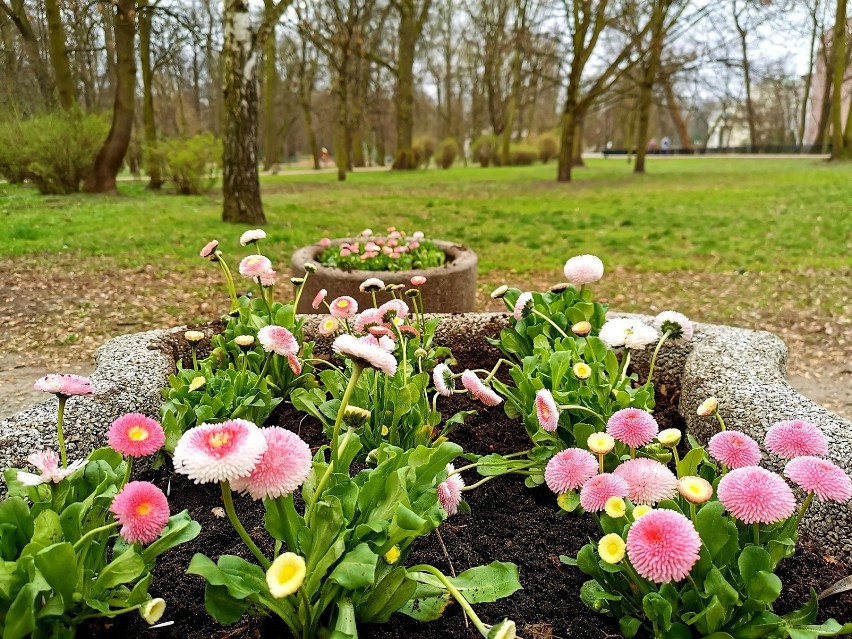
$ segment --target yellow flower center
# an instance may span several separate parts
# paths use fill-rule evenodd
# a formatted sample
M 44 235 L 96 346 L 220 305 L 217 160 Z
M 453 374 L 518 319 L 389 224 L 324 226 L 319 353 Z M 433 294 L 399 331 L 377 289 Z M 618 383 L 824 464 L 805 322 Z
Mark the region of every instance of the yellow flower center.
M 128 430 L 127 435 L 131 441 L 138 442 L 146 440 L 149 436 L 148 430 L 140 426 L 133 426 Z
M 146 516 L 151 512 L 152 508 L 151 504 L 147 502 L 143 502 L 138 504 L 135 510 L 138 515 L 142 516 Z
M 222 447 L 226 445 L 230 442 L 231 438 L 229 433 L 220 431 L 211 434 L 208 439 L 208 444 L 213 448 L 218 448 Z

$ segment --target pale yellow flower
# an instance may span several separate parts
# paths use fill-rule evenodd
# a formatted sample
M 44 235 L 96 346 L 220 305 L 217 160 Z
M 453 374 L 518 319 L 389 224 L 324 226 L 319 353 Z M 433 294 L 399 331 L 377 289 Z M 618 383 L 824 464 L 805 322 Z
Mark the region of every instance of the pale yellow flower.
M 271 594 L 275 598 L 283 598 L 291 595 L 298 591 L 302 584 L 306 575 L 306 564 L 302 557 L 291 552 L 287 552 L 276 558 L 266 573 L 266 581 Z
M 605 504 L 605 511 L 607 515 L 615 519 L 623 517 L 626 513 L 626 504 L 621 497 L 613 496 L 608 499 Z
M 579 379 L 584 380 L 588 379 L 592 375 L 592 371 L 591 367 L 587 364 L 583 362 L 579 362 L 573 365 L 573 372 L 575 376 Z
M 603 455 L 612 451 L 615 445 L 614 437 L 604 432 L 590 434 L 587 440 L 587 445 L 590 451 L 596 454 Z
M 669 448 L 677 446 L 681 439 L 682 435 L 681 431 L 676 428 L 671 428 L 660 431 L 657 437 L 658 441 L 664 446 Z
M 384 554 L 384 560 L 389 564 L 395 564 L 399 559 L 401 555 L 400 549 L 398 545 L 394 545 L 393 547 Z
M 645 505 L 639 505 L 634 508 L 632 512 L 634 521 L 649 513 L 653 510 L 651 506 Z
M 598 551 L 602 560 L 611 564 L 617 564 L 624 559 L 626 546 L 625 542 L 618 534 L 610 533 L 601 538 L 598 545 Z
M 140 609 L 140 614 L 145 621 L 150 625 L 156 624 L 162 617 L 166 608 L 166 602 L 161 598 L 157 598 L 147 601 Z
M 714 397 L 708 397 L 698 408 L 696 413 L 700 416 L 710 416 L 714 414 L 718 409 L 718 400 Z

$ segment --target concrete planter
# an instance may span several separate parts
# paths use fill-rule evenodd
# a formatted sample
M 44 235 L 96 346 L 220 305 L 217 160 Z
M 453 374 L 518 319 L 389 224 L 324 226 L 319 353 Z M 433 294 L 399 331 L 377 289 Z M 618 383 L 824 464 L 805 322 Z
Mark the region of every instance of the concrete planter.
M 418 270 L 394 271 L 347 271 L 322 266 L 317 261 L 317 257 L 324 249 L 317 245 L 303 247 L 294 253 L 291 260 L 291 271 L 294 276 L 304 276 L 304 263 L 311 262 L 318 266 L 318 271 L 309 277 L 298 309 L 300 313 L 325 312 L 311 309 L 311 301 L 319 290 L 327 289 L 330 299 L 344 294 L 357 299 L 360 309 L 372 304 L 371 295 L 359 292 L 359 284 L 371 277 L 378 277 L 387 284 L 409 284 L 412 277 L 418 275 L 426 277 L 427 283 L 422 290 L 427 310 L 436 313 L 449 313 L 470 312 L 475 310 L 477 267 L 478 259 L 476 253 L 464 246 L 444 241 L 433 242 L 446 253 L 446 262 L 442 266 Z M 332 241 L 336 244 L 356 241 L 352 238 L 343 238 Z
M 833 414 L 799 394 L 785 380 L 787 349 L 782 341 L 770 333 L 717 325 L 697 324 L 693 340 L 685 345 L 664 347 L 657 362 L 655 381 L 681 393 L 680 412 L 685 416 L 688 430 L 704 443 L 717 429 L 715 419 L 697 417 L 696 407 L 711 394 L 720 400 L 720 410 L 730 429 L 743 431 L 762 443 L 766 430 L 777 421 L 800 418 L 820 426 L 829 441 L 829 458 L 852 474 L 852 422 Z M 139 412 L 159 416 L 160 392 L 180 355 L 163 338 L 184 331 L 180 328 L 118 337 L 106 343 L 96 354 L 98 367 L 92 377 L 97 395 L 70 399 L 66 411 L 66 434 L 70 459 L 78 458 L 106 442 L 106 431 L 113 419 L 127 412 Z M 51 399 L 0 421 L 0 470 L 13 466 L 22 467 L 29 452 L 55 446 L 56 399 Z M 852 562 L 852 505 L 813 501 L 802 528 L 821 550 L 843 562 Z M 436 339 L 451 346 L 457 358 L 463 362 L 468 354 L 492 350 L 483 337 L 496 337 L 507 322 L 507 315 L 495 313 L 470 313 L 446 318 L 440 325 Z M 310 318 L 305 328 L 306 338 L 317 342 L 317 353 L 329 353 L 330 340 L 316 334 L 321 315 Z M 642 377 L 646 375 L 649 350 L 633 353 L 633 362 Z M 782 459 L 764 456 L 764 464 L 778 471 L 784 466 Z M 0 481 L 0 497 L 6 492 Z

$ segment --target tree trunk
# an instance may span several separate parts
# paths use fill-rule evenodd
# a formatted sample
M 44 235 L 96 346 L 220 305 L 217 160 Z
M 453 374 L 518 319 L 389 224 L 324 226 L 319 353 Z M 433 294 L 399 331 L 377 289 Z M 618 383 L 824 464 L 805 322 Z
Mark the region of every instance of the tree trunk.
M 135 29 L 136 15 L 135 0 L 117 0 L 114 21 L 114 35 L 117 59 L 116 68 L 115 91 L 112 124 L 106 140 L 99 152 L 92 171 L 86 182 L 85 190 L 94 193 L 116 192 L 116 177 L 121 167 L 130 142 L 134 118 L 136 74 L 135 57 Z
M 400 7 L 400 19 L 398 31 L 398 57 L 396 73 L 395 101 L 396 111 L 396 132 L 397 136 L 396 147 L 394 155 L 393 170 L 409 170 L 417 168 L 413 150 L 413 114 L 414 92 L 413 67 L 415 54 L 415 50 L 418 37 L 412 3 L 403 3 Z
M 834 65 L 833 64 L 833 53 L 829 54 L 823 47 L 824 64 L 825 70 L 825 78 L 821 102 L 821 108 L 815 137 L 811 148 L 811 152 L 816 153 L 822 153 L 826 152 L 827 146 L 827 134 L 831 117 L 831 103 L 832 83 Z
M 278 90 L 278 75 L 276 66 L 277 46 L 274 26 L 264 45 L 264 114 L 263 118 L 264 146 L 264 169 L 268 171 L 278 161 L 280 145 L 280 140 L 278 134 L 279 128 L 277 122 L 279 118 L 276 117 L 275 102 Z M 265 0 L 267 11 L 272 4 L 272 0 Z
M 843 132 L 843 89 L 846 67 L 847 0 L 837 0 L 835 23 L 832 37 L 834 66 L 832 82 L 833 86 L 832 111 L 832 148 L 831 155 L 832 159 L 841 159 L 850 157 L 852 150 L 846 148 Z
M 693 144 L 685 121 L 682 115 L 674 90 L 670 75 L 665 74 L 662 79 L 667 106 L 669 112 L 673 123 L 677 132 L 681 147 L 683 150 L 693 151 Z
M 582 155 L 584 142 L 584 130 L 585 112 L 578 111 L 575 115 L 575 121 L 573 145 L 573 152 L 572 163 L 573 167 L 584 167 L 585 165 Z
M 642 78 L 640 86 L 637 137 L 636 162 L 634 166 L 634 173 L 645 173 L 645 162 L 648 144 L 653 91 L 662 52 L 664 33 L 664 24 L 668 0 L 654 0 L 651 19 L 651 38 L 648 56 L 642 69 Z
M 574 140 L 576 128 L 576 102 L 570 98 L 567 98 L 561 121 L 561 125 L 560 146 L 558 158 L 558 173 L 557 180 L 560 182 L 570 182 L 573 164 L 574 148 Z
M 139 18 L 139 41 L 143 91 L 143 110 L 144 152 L 149 178 L 148 189 L 159 190 L 163 183 L 162 158 L 158 147 L 156 123 L 154 110 L 152 81 L 153 75 L 151 64 L 150 47 L 151 27 L 153 8 L 149 6 L 147 0 L 138 0 Z
M 54 71 L 55 83 L 60 105 L 63 109 L 70 110 L 77 100 L 67 51 L 65 29 L 63 24 L 58 0 L 45 0 L 45 12 L 48 25 L 48 39 L 49 55 Z
M 799 153 L 804 153 L 806 148 L 804 137 L 807 123 L 808 105 L 812 84 L 815 57 L 816 41 L 818 36 L 819 26 L 818 12 L 819 8 L 819 0 L 816 0 L 811 14 L 812 22 L 812 26 L 809 50 L 809 65 L 804 80 L 803 95 L 798 134 Z
M 223 81 L 224 91 L 223 190 L 223 209 L 222 218 L 224 222 L 263 225 L 266 221 L 261 202 L 258 169 L 257 147 L 258 125 L 258 94 L 256 72 L 257 57 L 253 47 L 253 33 L 247 0 L 226 0 L 224 7 L 224 26 L 225 38 L 222 53 L 224 65 Z
M 4 3 L 0 1 L 0 9 L 7 14 L 10 20 L 16 27 L 20 35 L 22 48 L 27 60 L 35 75 L 36 80 L 44 105 L 48 107 L 52 106 L 55 102 L 53 91 L 53 84 L 47 68 L 40 54 L 39 42 L 28 16 L 23 0 L 17 0 L 9 7 Z
M 753 151 L 757 145 L 756 117 L 752 97 L 751 75 L 750 62 L 748 57 L 747 42 L 747 32 L 740 25 L 738 17 L 735 14 L 735 24 L 740 40 L 745 89 L 746 93 L 746 104 L 747 120 L 749 131 L 749 150 Z
M 502 166 L 509 166 L 510 143 L 515 126 L 516 115 L 521 83 L 521 66 L 522 62 L 520 38 L 524 23 L 521 12 L 525 12 L 522 2 L 516 2 L 516 9 L 519 14 L 517 18 L 520 24 L 516 23 L 515 34 L 515 49 L 513 57 L 511 70 L 512 74 L 512 81 L 508 103 L 506 108 L 501 140 L 500 159 Z
M 338 171 L 338 181 L 346 181 L 346 171 L 350 168 L 351 135 L 349 128 L 348 105 L 348 82 L 347 77 L 348 61 L 344 60 L 337 82 L 338 86 L 337 143 L 335 147 L 335 159 Z

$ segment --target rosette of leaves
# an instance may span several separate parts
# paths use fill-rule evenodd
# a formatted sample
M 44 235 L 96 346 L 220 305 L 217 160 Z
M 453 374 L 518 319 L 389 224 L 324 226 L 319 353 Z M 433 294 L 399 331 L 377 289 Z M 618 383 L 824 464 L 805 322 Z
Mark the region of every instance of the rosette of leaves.
M 266 377 L 261 378 L 257 373 L 248 370 L 242 371 L 233 368 L 212 370 L 208 362 L 198 372 L 191 369 L 180 369 L 177 374 L 170 376 L 168 386 L 161 392 L 165 401 L 161 408 L 162 425 L 166 435 L 165 450 L 171 453 L 181 435 L 187 430 L 203 423 L 215 423 L 237 418 L 249 420 L 261 426 L 266 421 L 277 405 L 283 401 L 278 388 Z M 197 388 L 192 385 L 195 379 L 203 379 L 204 383 Z
M 332 473 L 327 483 L 320 481 L 328 469 L 325 446 L 315 454 L 312 470 L 302 488 L 303 502 L 310 505 L 306 514 L 297 512 L 292 495 L 264 502 L 266 531 L 278 542 L 275 547 L 299 554 L 306 562 L 306 576 L 297 593 L 275 600 L 268 589 L 263 568 L 233 555 L 221 556 L 216 563 L 202 554 L 194 555 L 188 571 L 206 579 L 205 607 L 220 624 L 234 623 L 244 614 L 275 615 L 285 623 L 294 637 L 306 639 L 322 635 L 344 639 L 357 637 L 357 623 L 386 623 L 396 610 L 424 620 L 439 617 L 449 602 L 449 593 L 420 572 L 409 573 L 403 565 L 413 541 L 437 528 L 446 516 L 439 503 L 435 486 L 447 477 L 446 465 L 461 453 L 461 447 L 447 441 L 438 445 L 407 450 L 384 444 L 376 451 L 376 466 L 353 475 L 351 471 Z M 508 595 L 520 588 L 515 565 L 498 562 L 458 575 L 470 603 L 492 601 Z M 340 467 L 349 468 L 363 446 L 358 436 L 350 433 L 339 453 Z
M 690 518 L 702 541 L 699 558 L 687 579 L 677 583 L 656 584 L 637 576 L 626 564 L 629 557 L 614 565 L 601 559 L 594 543 L 586 544 L 575 558 L 560 556 L 563 563 L 576 566 L 592 578 L 581 588 L 581 600 L 592 609 L 619 619 L 620 629 L 625 637 L 650 636 L 672 639 L 707 637 L 718 639 L 774 638 L 811 639 L 852 633 L 852 624 L 842 625 L 831 618 L 823 624 L 816 624 L 818 603 L 813 589 L 809 602 L 801 609 L 782 616 L 773 612 L 773 605 L 782 592 L 782 582 L 775 573 L 778 563 L 795 552 L 798 519 L 796 515 L 774 525 L 760 524 L 759 544 L 754 543 L 753 528 L 730 515 L 715 495 L 715 489 L 721 477 L 716 466 L 697 443 L 690 438 L 691 450 L 677 465 L 678 476 L 700 476 L 715 485 L 712 500 L 693 507 L 683 497 L 659 502 L 658 508 L 675 510 Z M 599 512 L 599 523 L 604 534 L 615 533 L 626 540 L 632 519 L 630 504 L 627 516 L 616 519 Z
M 200 533 L 200 525 L 185 511 L 171 517 L 159 539 L 147 546 L 129 545 L 116 535 L 109 507 L 115 494 L 123 484 L 126 467 L 121 455 L 109 448 L 93 451 L 85 465 L 60 483 L 26 486 L 17 481 L 18 468 L 4 472 L 10 495 L 0 503 L 0 627 L 3 639 L 73 637 L 78 625 L 90 618 L 111 617 L 137 610 L 152 598 L 148 593 L 153 580 L 152 572 L 158 556 L 170 549 L 195 538 Z
M 381 443 L 386 442 L 407 450 L 420 446 L 445 441 L 455 426 L 463 423 L 465 418 L 476 411 L 459 411 L 445 421 L 430 400 L 430 391 L 434 393 L 431 383 L 431 375 L 426 372 L 405 374 L 401 366 L 393 378 L 373 369 L 365 370 L 356 386 L 351 402 L 354 406 L 371 406 L 370 419 L 357 430 L 366 451 L 378 448 Z M 321 422 L 327 435 L 331 434 L 332 427 L 351 373 L 330 369 L 319 374 L 320 387 L 311 389 L 296 389 L 291 395 L 291 401 L 296 408 L 313 416 Z
M 571 335 L 571 327 L 579 322 L 588 321 L 592 327 L 589 335 L 596 336 L 604 323 L 608 306 L 594 301 L 592 291 L 588 289 L 579 290 L 569 286 L 560 292 L 532 292 L 533 306 L 540 313 L 548 318 L 550 322 L 536 314 L 530 314 L 520 321 L 512 320 L 512 325 L 501 330 L 499 339 L 486 338 L 492 345 L 498 348 L 509 360 L 519 363 L 526 357 L 535 353 L 535 338 L 541 336 L 551 342 L 566 335 Z M 523 291 L 510 287 L 502 298 L 509 312 L 513 311 L 515 303 Z

